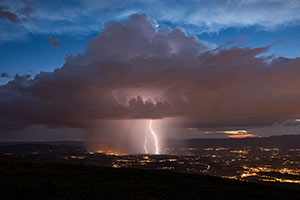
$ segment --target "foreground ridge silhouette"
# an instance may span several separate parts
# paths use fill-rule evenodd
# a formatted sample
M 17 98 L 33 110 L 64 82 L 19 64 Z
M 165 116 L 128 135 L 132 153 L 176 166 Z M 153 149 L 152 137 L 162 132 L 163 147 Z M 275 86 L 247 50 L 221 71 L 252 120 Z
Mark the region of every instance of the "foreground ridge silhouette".
M 0 155 L 0 195 L 2 199 L 102 199 L 300 199 L 300 189 L 276 186 L 268 184 L 259 184 L 208 176 L 172 172 L 159 170 L 121 169 L 74 164 L 54 163 L 33 160 Z

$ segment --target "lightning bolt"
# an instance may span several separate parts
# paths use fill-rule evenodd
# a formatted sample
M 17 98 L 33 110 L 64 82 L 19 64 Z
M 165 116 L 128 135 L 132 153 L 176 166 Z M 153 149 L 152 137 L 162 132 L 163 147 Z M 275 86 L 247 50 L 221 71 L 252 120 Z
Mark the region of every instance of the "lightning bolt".
M 159 154 L 159 146 L 157 136 L 153 129 L 152 128 L 152 120 L 150 120 L 149 124 L 149 128 L 152 135 L 154 139 L 155 145 L 155 150 L 156 148 L 155 154 Z
M 148 154 L 147 145 L 147 139 L 148 133 L 146 129 L 145 131 L 145 135 L 144 148 L 146 154 Z

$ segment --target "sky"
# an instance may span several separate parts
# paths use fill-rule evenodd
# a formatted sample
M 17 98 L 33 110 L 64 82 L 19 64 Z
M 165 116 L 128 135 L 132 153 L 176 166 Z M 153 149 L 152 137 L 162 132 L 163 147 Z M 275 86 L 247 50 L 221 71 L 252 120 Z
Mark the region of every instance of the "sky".
M 55 0 L 48 1 L 14 0 L 0 0 L 0 109 L 1 128 L 0 140 L 27 139 L 80 139 L 86 137 L 86 133 L 95 128 L 102 129 L 106 120 L 124 121 L 129 120 L 174 118 L 175 123 L 168 123 L 177 128 L 167 137 L 188 138 L 194 137 L 207 138 L 214 137 L 218 138 L 299 134 L 300 95 L 298 90 L 300 67 L 300 39 L 300 2 L 296 0 L 195 0 L 187 1 L 137 0 L 119 1 L 101 0 L 71 1 Z M 123 122 L 119 123 L 122 130 Z

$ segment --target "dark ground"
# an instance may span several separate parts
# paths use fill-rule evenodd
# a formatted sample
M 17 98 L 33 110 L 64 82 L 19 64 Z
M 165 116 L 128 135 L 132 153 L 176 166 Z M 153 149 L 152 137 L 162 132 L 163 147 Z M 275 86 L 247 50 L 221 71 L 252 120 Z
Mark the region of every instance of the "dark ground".
M 262 184 L 251 183 L 214 177 L 191 174 L 177 173 L 167 171 L 128 169 L 119 169 L 71 164 L 55 163 L 36 161 L 0 155 L 0 199 L 6 200 L 7 199 L 187 199 L 237 199 L 241 200 L 250 199 L 294 199 L 292 200 L 300 199 L 300 186 L 284 187 Z

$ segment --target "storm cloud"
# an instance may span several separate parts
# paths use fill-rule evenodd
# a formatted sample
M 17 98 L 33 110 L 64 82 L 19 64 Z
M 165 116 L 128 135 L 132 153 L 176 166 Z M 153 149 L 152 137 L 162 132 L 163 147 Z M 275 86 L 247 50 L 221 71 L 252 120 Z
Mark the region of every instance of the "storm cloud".
M 182 28 L 172 30 L 167 27 L 161 30 L 156 21 L 143 14 L 141 15 L 132 15 L 127 22 L 111 22 L 105 25 L 104 29 L 99 35 L 88 42 L 84 53 L 76 55 L 67 55 L 65 64 L 52 72 L 41 72 L 32 79 L 17 75 L 15 79 L 0 87 L 0 127 L 5 128 L 16 127 L 20 128 L 32 125 L 44 125 L 51 127 L 87 128 L 92 124 L 100 120 L 123 119 L 154 119 L 172 117 L 180 117 L 188 127 L 256 126 L 261 125 L 268 125 L 295 118 L 300 114 L 300 58 L 290 59 L 282 57 L 264 57 L 260 55 L 267 51 L 271 46 L 252 48 L 233 46 L 229 43 L 217 48 L 211 44 L 199 41 L 196 36 L 187 36 Z

